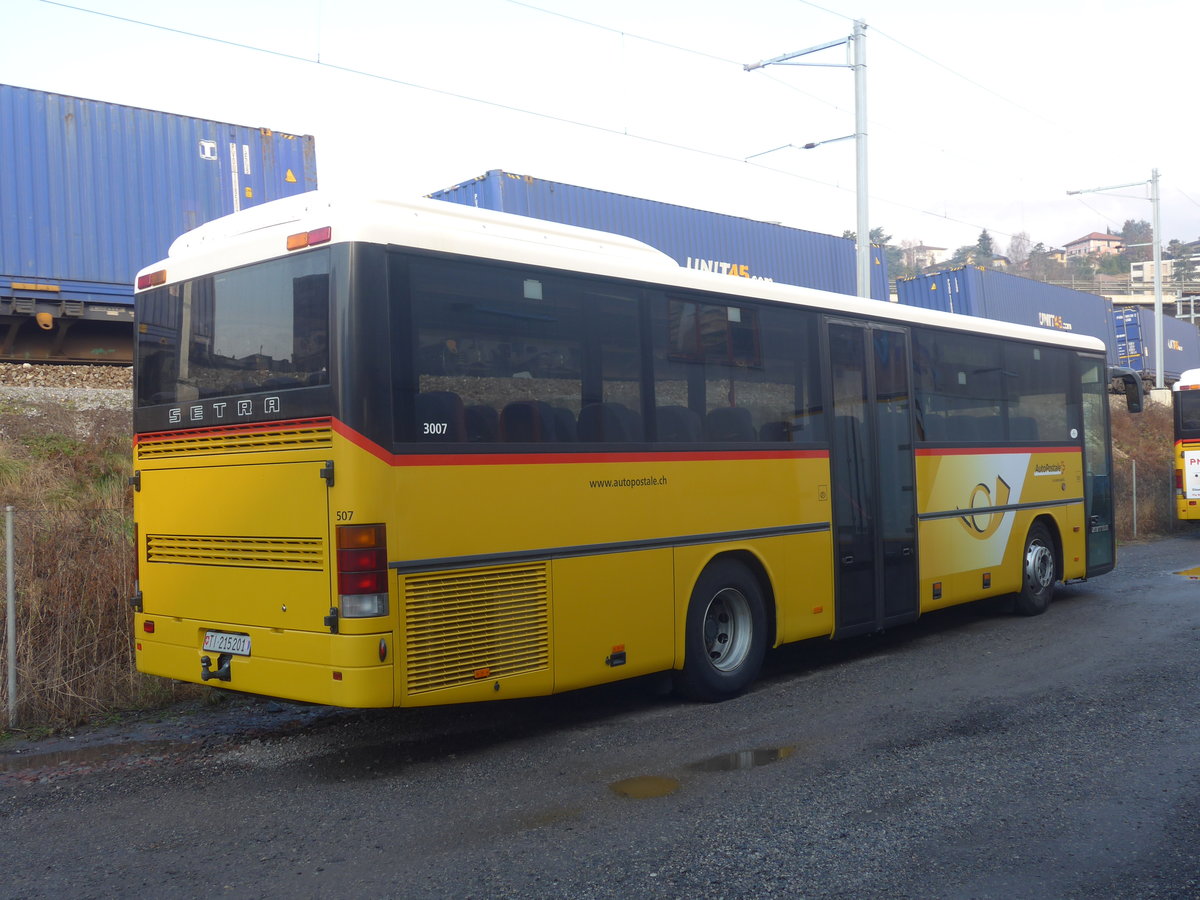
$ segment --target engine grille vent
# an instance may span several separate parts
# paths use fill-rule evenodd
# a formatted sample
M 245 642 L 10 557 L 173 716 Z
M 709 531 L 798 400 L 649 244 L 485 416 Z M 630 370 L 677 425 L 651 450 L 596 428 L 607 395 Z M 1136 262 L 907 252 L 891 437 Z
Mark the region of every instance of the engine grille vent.
M 274 537 L 236 537 L 148 534 L 146 538 L 147 563 L 164 563 L 321 571 L 325 565 L 324 541 L 320 538 Z
M 230 426 L 193 432 L 174 432 L 140 436 L 137 443 L 137 458 L 141 460 L 246 452 L 317 449 L 329 449 L 332 445 L 332 423 L 328 418 L 284 423 L 271 423 L 267 426 L 259 425 Z
M 480 569 L 450 574 L 412 575 L 405 578 L 405 615 L 407 688 L 410 693 L 424 692 L 541 670 L 549 666 L 549 576 L 545 563 Z

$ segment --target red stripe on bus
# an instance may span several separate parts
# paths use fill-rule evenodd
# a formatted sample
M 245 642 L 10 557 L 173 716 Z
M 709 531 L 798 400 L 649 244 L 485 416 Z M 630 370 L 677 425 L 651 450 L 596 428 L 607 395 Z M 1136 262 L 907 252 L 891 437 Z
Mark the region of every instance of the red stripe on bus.
M 416 452 L 409 454 L 393 454 L 339 421 L 335 420 L 333 426 L 338 434 L 392 466 L 532 465 L 540 464 L 599 463 L 642 463 L 744 459 L 750 460 L 795 459 L 827 459 L 829 454 L 824 450 L 778 449 L 761 450 L 637 452 L 527 453 L 456 453 L 436 454 Z

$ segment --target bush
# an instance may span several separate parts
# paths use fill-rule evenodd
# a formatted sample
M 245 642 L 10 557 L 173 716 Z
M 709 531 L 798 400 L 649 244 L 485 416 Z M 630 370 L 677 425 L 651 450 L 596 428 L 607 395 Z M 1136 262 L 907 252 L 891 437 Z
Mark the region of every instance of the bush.
M 18 590 L 17 615 L 18 724 L 44 730 L 75 724 L 95 714 L 160 704 L 174 698 L 175 689 L 167 682 L 135 672 L 132 647 L 132 611 L 128 601 L 134 590 L 131 494 L 129 487 L 131 426 L 129 414 L 110 411 L 78 413 L 55 405 L 10 405 L 0 410 L 0 506 L 14 506 L 14 577 Z M 7 659 L 0 674 L 0 705 L 7 705 Z
M 1113 475 L 1116 534 L 1119 542 L 1165 535 L 1185 527 L 1176 518 L 1174 488 L 1173 432 L 1172 408 L 1168 405 L 1148 403 L 1143 413 L 1131 414 L 1126 410 L 1123 398 L 1114 398 L 1112 405 L 1113 443 Z M 1134 525 L 1134 463 L 1136 463 L 1136 535 Z

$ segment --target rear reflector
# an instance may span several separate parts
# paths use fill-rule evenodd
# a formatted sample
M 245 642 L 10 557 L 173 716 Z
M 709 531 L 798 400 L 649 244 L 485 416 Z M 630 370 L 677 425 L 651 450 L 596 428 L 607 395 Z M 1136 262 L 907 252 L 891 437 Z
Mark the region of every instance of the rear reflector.
M 289 235 L 286 240 L 286 246 L 289 251 L 331 242 L 332 232 L 330 225 L 310 231 Z
M 161 285 L 165 283 L 167 279 L 167 274 L 166 270 L 160 270 L 153 272 L 138 276 L 136 285 L 139 290 Z

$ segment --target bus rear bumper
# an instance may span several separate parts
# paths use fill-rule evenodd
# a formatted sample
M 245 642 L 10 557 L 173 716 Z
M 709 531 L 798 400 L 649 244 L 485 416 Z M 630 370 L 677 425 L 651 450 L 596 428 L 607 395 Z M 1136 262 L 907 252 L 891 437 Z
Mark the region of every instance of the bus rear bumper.
M 389 707 L 394 705 L 394 670 L 389 659 L 393 643 L 391 634 L 348 635 L 285 631 L 139 614 L 135 618 L 135 657 L 138 670 L 147 674 L 283 699 L 352 708 Z M 204 636 L 210 631 L 247 636 L 250 640 L 250 655 L 225 654 L 203 648 Z

